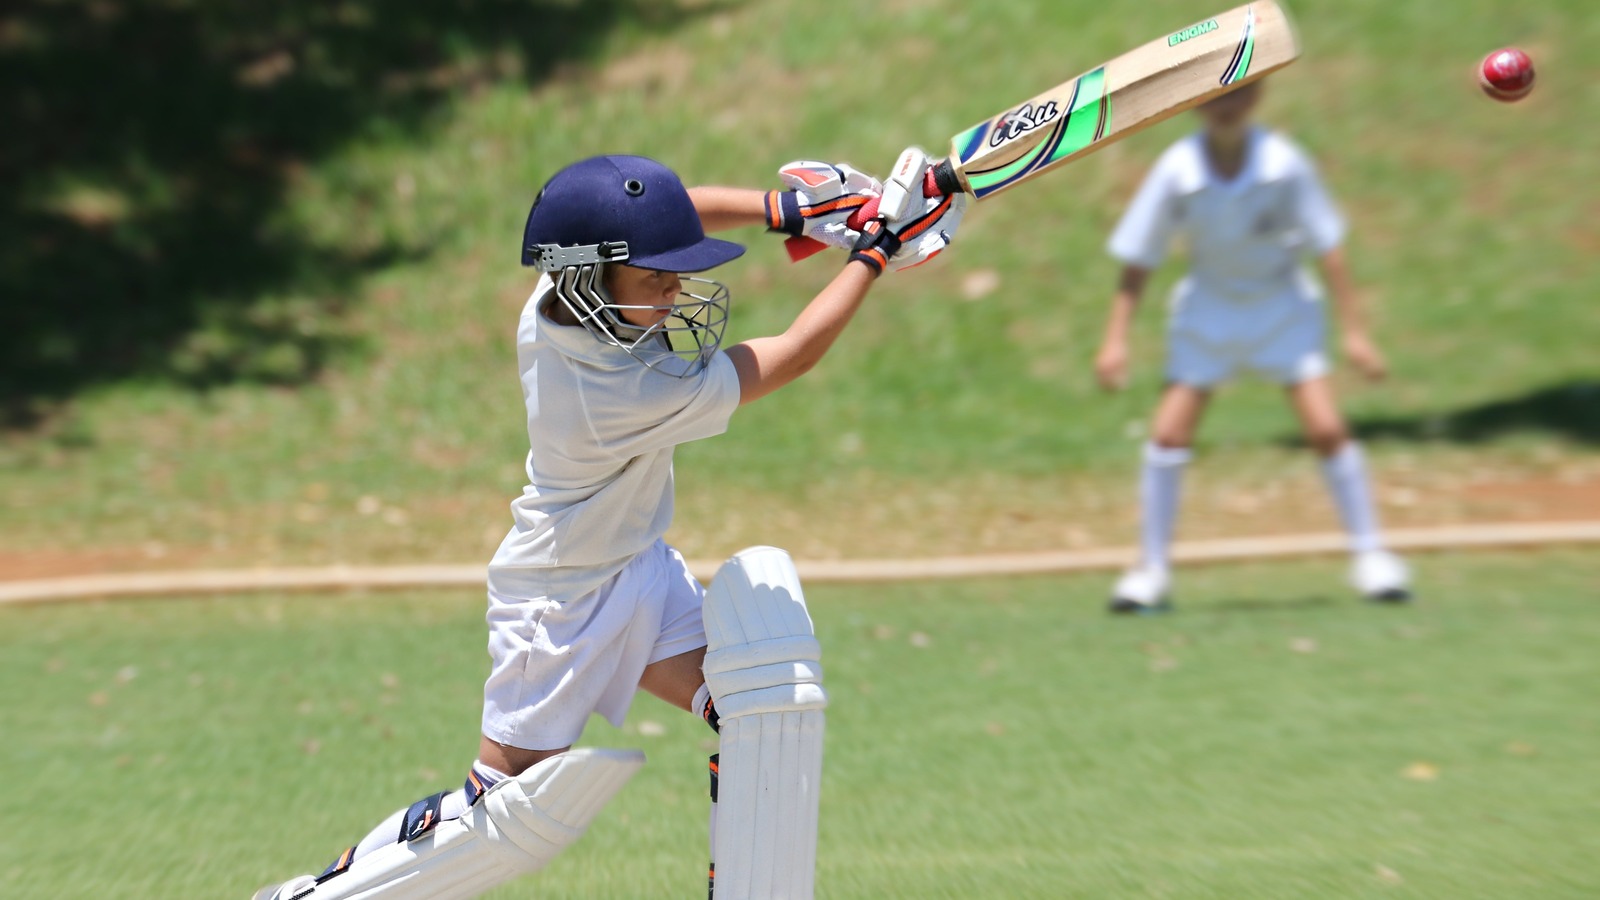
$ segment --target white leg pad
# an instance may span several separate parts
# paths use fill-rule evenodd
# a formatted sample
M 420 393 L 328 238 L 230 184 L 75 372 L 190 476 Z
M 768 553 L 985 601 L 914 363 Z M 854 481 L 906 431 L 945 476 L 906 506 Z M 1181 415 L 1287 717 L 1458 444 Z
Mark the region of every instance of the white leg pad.
M 461 818 L 444 821 L 429 833 L 407 843 L 398 843 L 361 856 L 350 868 L 294 899 L 316 900 L 466 900 L 514 878 L 539 870 L 582 835 L 594 818 L 645 762 L 639 751 L 583 748 L 557 755 L 495 785 Z
M 758 546 L 736 554 L 716 573 L 706 597 L 703 613 L 709 646 L 703 670 L 720 720 L 720 769 L 712 852 L 716 900 L 809 900 L 813 894 L 826 694 L 821 685 L 820 649 L 793 564 L 784 550 Z

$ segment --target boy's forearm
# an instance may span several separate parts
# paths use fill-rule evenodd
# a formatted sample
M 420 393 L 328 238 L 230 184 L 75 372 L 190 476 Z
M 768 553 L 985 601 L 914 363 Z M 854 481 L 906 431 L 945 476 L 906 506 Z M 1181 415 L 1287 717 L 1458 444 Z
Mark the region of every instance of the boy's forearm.
M 1126 341 L 1130 332 L 1136 300 L 1119 290 L 1114 297 L 1110 312 L 1108 316 L 1103 337 L 1104 343 L 1118 343 Z
M 744 226 L 765 226 L 767 222 L 764 202 L 765 192 L 760 190 L 715 186 L 700 186 L 689 189 L 688 193 L 702 221 L 703 228 L 708 232 L 721 231 Z
M 1105 337 L 1106 341 L 1125 341 L 1131 329 L 1131 324 L 1149 274 L 1147 270 L 1133 266 L 1124 266 L 1118 287 L 1114 296 L 1110 313 L 1108 317 Z
M 1366 327 L 1365 309 L 1355 288 L 1342 247 L 1337 247 L 1320 257 L 1320 267 L 1334 303 L 1340 326 L 1345 332 L 1364 332 Z
M 795 341 L 803 350 L 797 354 L 802 370 L 808 369 L 823 357 L 856 313 L 879 275 L 862 262 L 850 262 L 807 306 L 784 333 L 785 338 Z
M 769 337 L 753 338 L 728 349 L 727 353 L 740 377 L 742 403 L 748 403 L 783 387 L 813 368 L 832 346 L 859 309 L 878 276 L 866 263 L 855 261 L 849 263 L 806 307 L 783 333 Z

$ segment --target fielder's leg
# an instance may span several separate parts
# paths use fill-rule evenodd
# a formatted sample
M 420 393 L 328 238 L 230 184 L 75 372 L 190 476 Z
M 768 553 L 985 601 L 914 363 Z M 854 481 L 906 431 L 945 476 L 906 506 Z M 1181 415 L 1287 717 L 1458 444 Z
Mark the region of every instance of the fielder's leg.
M 1208 390 L 1181 383 L 1172 383 L 1166 389 L 1154 415 L 1151 439 L 1143 448 L 1139 487 L 1141 542 L 1140 563 L 1122 575 L 1114 587 L 1108 609 L 1116 613 L 1153 613 L 1168 610 L 1171 583 L 1170 548 L 1179 512 L 1184 471 L 1191 458 L 1190 447 L 1209 398 Z
M 460 818 L 437 820 L 435 796 L 408 809 L 401 832 L 406 839 L 358 856 L 348 851 L 321 876 L 298 878 L 265 895 L 278 900 L 466 900 L 516 877 L 539 870 L 582 835 L 598 812 L 644 763 L 644 755 L 636 751 L 583 748 L 559 754 L 488 788 Z
M 1326 377 L 1319 377 L 1289 387 L 1291 402 L 1302 423 L 1308 442 L 1320 457 L 1325 483 L 1347 533 L 1352 555 L 1351 582 L 1363 595 L 1378 602 L 1403 603 L 1411 598 L 1409 574 L 1403 561 L 1385 549 L 1361 444 L 1351 438 L 1337 404 L 1331 383 Z
M 783 550 L 759 546 L 738 553 L 718 571 L 705 598 L 704 613 L 708 648 L 703 668 L 720 730 L 712 845 L 714 892 L 718 900 L 808 900 L 813 890 L 826 695 L 821 685 L 820 651 L 792 561 Z

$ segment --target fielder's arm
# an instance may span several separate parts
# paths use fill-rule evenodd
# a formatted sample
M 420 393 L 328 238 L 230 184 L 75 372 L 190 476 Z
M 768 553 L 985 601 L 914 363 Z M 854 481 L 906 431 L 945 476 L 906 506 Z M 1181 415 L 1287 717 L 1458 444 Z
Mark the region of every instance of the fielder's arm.
M 1105 390 L 1119 390 L 1126 385 L 1129 353 L 1129 339 L 1133 318 L 1150 273 L 1147 269 L 1132 264 L 1123 266 L 1118 287 L 1114 296 L 1102 344 L 1095 361 L 1096 376 Z
M 1370 337 L 1365 306 L 1353 283 L 1342 246 L 1336 247 L 1319 257 L 1320 267 L 1334 304 L 1342 337 L 1342 348 L 1347 358 L 1367 377 L 1374 380 L 1382 379 L 1388 372 L 1384 356 Z

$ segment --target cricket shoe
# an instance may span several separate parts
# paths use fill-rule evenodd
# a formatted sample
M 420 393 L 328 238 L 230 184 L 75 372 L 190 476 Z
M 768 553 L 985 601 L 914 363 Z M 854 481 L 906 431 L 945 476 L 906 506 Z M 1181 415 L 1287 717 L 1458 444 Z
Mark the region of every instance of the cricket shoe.
M 1385 603 L 1404 603 L 1412 599 L 1407 566 L 1399 557 L 1386 551 L 1378 550 L 1359 553 L 1353 559 L 1350 575 L 1352 585 L 1370 601 Z
M 312 876 L 307 875 L 294 878 L 284 883 L 269 885 L 258 890 L 252 895 L 252 900 L 287 900 L 306 895 L 316 884 L 316 879 Z
M 1147 615 L 1165 613 L 1171 609 L 1168 596 L 1170 578 L 1167 570 L 1146 566 L 1139 566 L 1127 571 L 1116 583 L 1108 606 L 1109 612 L 1123 614 L 1129 613 Z

